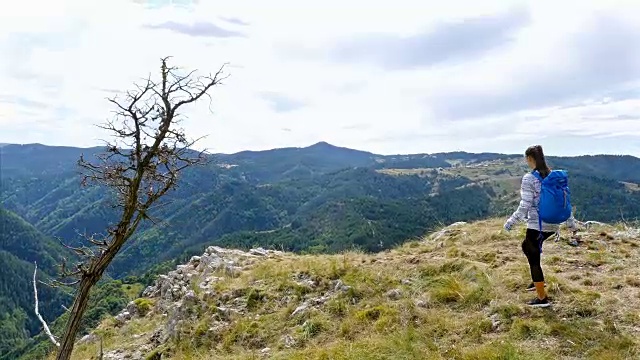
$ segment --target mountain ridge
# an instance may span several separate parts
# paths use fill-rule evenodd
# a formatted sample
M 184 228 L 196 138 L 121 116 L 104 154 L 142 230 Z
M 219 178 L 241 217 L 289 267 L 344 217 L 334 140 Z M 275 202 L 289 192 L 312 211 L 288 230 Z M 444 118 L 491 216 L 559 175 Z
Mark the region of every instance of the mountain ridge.
M 154 251 L 163 244 L 165 252 L 176 258 L 216 240 L 228 245 L 284 246 L 288 249 L 341 249 L 352 246 L 383 250 L 375 245 L 381 242 L 390 246 L 427 230 L 436 223 L 476 219 L 492 215 L 505 214 L 506 209 L 513 206 L 518 189 L 517 179 L 527 171 L 519 155 L 463 152 L 393 156 L 381 158 L 366 152 L 339 147 L 323 142 L 304 148 L 277 149 L 265 152 L 241 152 L 234 155 L 211 155 L 215 161 L 211 165 L 190 169 L 185 173 L 177 190 L 167 198 L 175 204 L 154 214 L 172 227 L 154 227 L 146 224 L 114 263 L 119 276 L 133 270 L 128 264 L 136 253 L 137 263 L 150 265 L 145 259 L 159 260 Z M 60 237 L 73 244 L 81 240 L 77 232 L 102 232 L 116 215 L 99 188 L 80 189 L 74 157 L 92 148 L 25 146 L 18 145 L 0 153 L 3 183 L 0 198 L 4 207 L 20 215 L 48 235 Z M 634 184 L 640 183 L 640 159 L 630 156 L 601 155 L 573 158 L 549 157 L 550 164 L 569 169 L 579 211 L 596 220 L 615 220 L 619 215 L 632 220 L 640 215 L 640 192 L 634 192 Z M 616 199 L 616 208 L 598 201 L 597 197 Z M 460 199 L 454 207 L 447 205 L 453 197 Z M 337 211 L 344 213 L 341 219 L 331 214 Z M 7 162 L 14 165 L 5 172 Z M 342 246 L 324 245 L 328 241 Z M 222 162 L 233 166 L 221 167 Z M 595 190 L 601 195 L 591 196 Z M 395 224 L 384 219 L 394 219 Z
M 299 150 L 324 148 L 354 151 L 381 157 L 414 156 L 427 155 L 444 156 L 448 155 L 459 156 L 469 155 L 490 156 L 505 156 L 514 157 L 523 155 L 515 153 L 485 152 L 477 152 L 458 150 L 431 152 L 400 153 L 380 154 L 371 151 L 336 145 L 326 141 L 320 141 L 303 146 L 288 146 L 257 150 L 241 150 L 234 152 L 208 152 L 209 155 L 230 155 L 271 152 L 279 150 Z M 97 145 L 81 147 L 69 145 L 51 145 L 40 143 L 0 143 L 0 146 L 40 148 L 69 149 L 89 150 L 102 149 L 105 147 Z M 640 158 L 630 154 L 608 153 L 599 153 L 597 154 L 571 155 L 550 155 L 553 157 L 567 158 L 586 157 L 598 157 L 603 156 Z

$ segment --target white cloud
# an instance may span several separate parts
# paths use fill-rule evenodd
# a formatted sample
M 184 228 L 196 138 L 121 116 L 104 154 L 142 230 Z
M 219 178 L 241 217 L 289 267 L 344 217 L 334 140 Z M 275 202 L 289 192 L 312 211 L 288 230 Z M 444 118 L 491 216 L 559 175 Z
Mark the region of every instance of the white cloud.
M 533 142 L 545 145 L 548 154 L 621 153 L 640 154 L 640 55 L 632 40 L 640 40 L 640 4 L 632 1 L 587 1 L 578 3 L 543 1 L 466 1 L 426 2 L 398 0 L 392 4 L 359 0 L 345 3 L 332 0 L 314 8 L 294 0 L 264 2 L 139 0 L 88 1 L 84 0 L 24 0 L 3 6 L 0 26 L 0 142 L 91 146 L 106 136 L 93 125 L 108 118 L 112 109 L 104 97 L 129 89 L 135 80 L 158 72 L 160 57 L 172 55 L 172 63 L 184 68 L 215 72 L 225 62 L 230 76 L 221 87 L 213 88 L 211 110 L 207 99 L 188 110 L 185 126 L 192 137 L 210 135 L 201 145 L 218 152 L 306 145 L 320 141 L 382 153 L 434 152 L 451 150 L 520 152 Z

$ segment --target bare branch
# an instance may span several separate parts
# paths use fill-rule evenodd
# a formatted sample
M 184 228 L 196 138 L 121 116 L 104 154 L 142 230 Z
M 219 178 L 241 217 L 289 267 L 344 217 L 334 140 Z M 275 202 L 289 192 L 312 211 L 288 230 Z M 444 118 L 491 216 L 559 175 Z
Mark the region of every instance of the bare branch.
M 51 284 L 52 287 L 65 286 L 69 287 L 72 286 L 76 285 L 81 281 L 79 280 L 78 280 L 70 282 L 64 282 L 57 280 L 53 280 Z M 79 275 L 82 273 L 80 272 L 74 275 Z
M 213 76 L 208 76 L 198 80 L 194 87 L 197 91 L 194 96 L 190 90 L 186 90 L 186 86 L 184 87 L 181 86 L 180 89 L 190 95 L 188 98 L 177 103 L 174 108 L 174 111 L 177 111 L 182 105 L 190 103 L 196 101 L 200 98 L 207 93 L 210 88 L 220 83 L 224 80 L 229 77 L 229 75 L 223 76 L 222 75 L 225 66 L 229 64 L 225 63 L 221 67 Z
M 78 231 L 76 231 L 77 234 L 93 245 L 101 249 L 109 248 L 108 247 L 108 243 L 107 238 L 98 234 L 88 235 L 86 232 L 82 233 Z M 102 238 L 100 240 L 96 240 L 97 239 L 95 238 L 99 236 Z
M 42 324 L 45 332 L 48 336 L 51 341 L 56 347 L 60 347 L 60 344 L 55 338 L 51 332 L 48 325 L 39 312 L 39 307 L 36 281 L 37 269 L 37 264 L 38 263 L 34 262 L 35 268 L 34 266 L 33 284 L 35 303 L 35 313 L 37 317 Z

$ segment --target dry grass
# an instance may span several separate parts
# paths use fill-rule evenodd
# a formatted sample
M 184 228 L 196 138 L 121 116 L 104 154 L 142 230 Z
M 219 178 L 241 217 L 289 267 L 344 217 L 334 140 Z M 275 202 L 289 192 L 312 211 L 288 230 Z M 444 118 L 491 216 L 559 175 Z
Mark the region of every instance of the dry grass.
M 623 182 L 623 183 L 628 190 L 633 191 L 640 191 L 640 184 L 625 182 Z
M 640 357 L 640 253 L 638 240 L 617 235 L 614 227 L 595 229 L 582 235 L 583 245 L 574 249 L 564 240 L 557 242 L 549 241 L 544 247 L 543 266 L 554 305 L 549 309 L 531 309 L 524 304 L 534 295 L 523 290 L 530 281 L 527 263 L 520 249 L 523 230 L 507 233 L 500 231 L 503 220 L 489 220 L 458 226 L 438 236 L 427 237 L 424 241 L 408 243 L 394 250 L 372 255 L 351 252 L 339 255 L 286 256 L 261 262 L 240 277 L 226 279 L 217 285 L 216 292 L 241 294 L 249 310 L 247 314 L 232 315 L 232 324 L 213 333 L 208 331 L 215 313 L 214 303 L 200 314 L 199 321 L 184 326 L 180 340 L 167 344 L 161 359 L 263 359 L 262 349 L 268 347 L 270 359 L 627 359 Z M 148 319 L 136 320 L 118 329 L 106 321 L 99 330 L 105 337 L 105 349 L 134 348 L 147 342 L 151 332 L 163 319 L 158 316 Z M 339 279 L 351 288 L 319 306 L 292 318 L 292 311 L 305 300 L 333 291 L 332 280 Z M 87 359 L 97 351 L 94 345 L 80 345 L 73 359 Z M 316 286 L 299 285 L 294 276 L 316 281 Z M 391 298 L 386 294 L 393 289 L 400 290 L 399 298 Z M 284 337 L 294 340 L 294 344 L 285 345 Z

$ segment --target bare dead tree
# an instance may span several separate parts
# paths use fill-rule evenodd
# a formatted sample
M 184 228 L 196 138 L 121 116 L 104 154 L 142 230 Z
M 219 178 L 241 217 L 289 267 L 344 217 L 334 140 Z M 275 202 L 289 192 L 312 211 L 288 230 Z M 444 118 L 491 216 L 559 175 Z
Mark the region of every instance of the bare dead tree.
M 135 85 L 135 90 L 127 92 L 123 99 L 114 98 L 108 99 L 115 107 L 115 118 L 100 127 L 110 132 L 115 139 L 106 143 L 106 152 L 97 156 L 97 161 L 93 163 L 82 156 L 77 163 L 82 170 L 82 185 L 95 184 L 112 190 L 121 213 L 116 223 L 108 228 L 104 236 L 85 236 L 89 246 L 73 247 L 64 245 L 79 255 L 81 261 L 69 270 L 65 261 L 60 265 L 61 278 L 73 278 L 71 282 L 57 282 L 63 285 L 78 285 L 77 290 L 64 333 L 58 346 L 57 360 L 66 360 L 70 358 L 92 287 L 100 280 L 104 272 L 126 242 L 135 232 L 141 222 L 150 219 L 149 211 L 157 201 L 176 186 L 179 173 L 190 166 L 202 164 L 207 160 L 204 152 L 195 152 L 192 148 L 197 140 L 187 140 L 184 129 L 179 128 L 180 112 L 184 106 L 195 102 L 205 96 L 210 97 L 208 91 L 227 77 L 223 74 L 224 64 L 215 74 L 195 77 L 193 71 L 181 76 L 176 68 L 167 66 L 168 57 L 161 60 L 161 78 L 153 81 L 150 75 L 142 85 Z
M 37 317 L 43 326 L 45 332 L 53 344 L 59 347 L 60 345 L 55 338 L 48 326 L 46 322 L 40 314 L 39 311 L 39 302 L 37 292 L 37 284 L 36 280 L 37 274 L 37 264 L 38 263 L 34 262 L 33 288 L 34 289 L 35 313 Z

